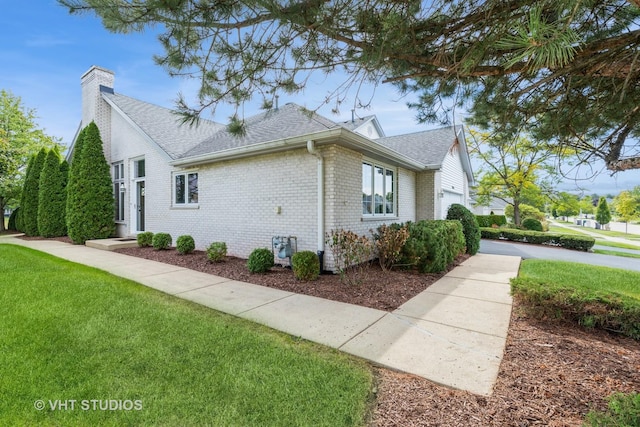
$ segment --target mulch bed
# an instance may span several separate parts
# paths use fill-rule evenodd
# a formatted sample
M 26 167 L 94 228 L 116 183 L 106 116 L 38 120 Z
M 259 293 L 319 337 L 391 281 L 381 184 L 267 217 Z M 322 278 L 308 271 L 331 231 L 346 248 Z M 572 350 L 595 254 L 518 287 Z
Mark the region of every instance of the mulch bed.
M 419 377 L 374 367 L 377 380 L 375 401 L 369 425 L 376 426 L 579 426 L 590 409 L 606 410 L 608 396 L 614 393 L 640 391 L 640 342 L 603 331 L 584 330 L 574 325 L 529 319 L 524 314 L 515 300 L 505 352 L 493 394 L 488 398 L 438 385 Z M 365 271 L 361 284 L 349 286 L 341 283 L 339 276 L 323 274 L 317 282 L 297 282 L 290 270 L 277 267 L 267 274 L 257 275 L 248 273 L 245 260 L 229 257 L 225 263 L 210 264 L 202 252 L 181 256 L 175 250 L 157 251 L 150 249 L 130 248 L 118 252 L 177 265 L 233 279 L 385 310 L 392 310 L 426 288 L 440 276 L 434 275 L 424 276 L 409 272 L 384 272 L 375 263 Z

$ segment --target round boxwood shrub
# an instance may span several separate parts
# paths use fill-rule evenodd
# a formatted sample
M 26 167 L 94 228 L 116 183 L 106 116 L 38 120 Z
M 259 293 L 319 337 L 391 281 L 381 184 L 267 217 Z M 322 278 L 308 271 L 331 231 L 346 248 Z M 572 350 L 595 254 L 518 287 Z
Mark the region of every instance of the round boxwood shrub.
M 207 256 L 210 262 L 219 262 L 223 261 L 227 254 L 227 247 L 225 242 L 213 242 L 206 250 Z
M 478 252 L 480 244 L 481 236 L 480 228 L 474 214 L 461 204 L 452 204 L 448 211 L 446 220 L 458 220 L 462 223 L 464 236 L 465 236 L 466 248 L 466 252 L 471 255 L 474 255 Z
M 320 271 L 320 266 L 319 259 L 316 253 L 306 250 L 308 251 L 302 251 L 295 253 L 292 257 L 292 268 L 296 279 L 306 281 L 316 280 L 318 278 Z
M 137 235 L 137 243 L 139 247 L 147 247 L 152 246 L 153 241 L 154 233 L 148 231 L 146 232 L 142 232 Z
M 176 245 L 177 252 L 182 255 L 192 253 L 195 249 L 195 243 L 193 237 L 189 235 L 182 235 L 177 238 Z
M 527 218 L 523 220 L 522 225 L 526 230 L 529 230 L 542 232 L 543 228 L 542 223 L 538 220 L 534 218 Z
M 172 242 L 172 238 L 170 234 L 166 233 L 156 233 L 152 239 L 152 245 L 155 250 L 163 250 L 167 249 L 171 246 Z
M 272 252 L 268 249 L 264 248 L 259 248 L 254 250 L 253 250 L 248 259 L 247 264 L 248 269 L 252 273 L 264 273 L 270 270 L 274 265 L 274 261 Z

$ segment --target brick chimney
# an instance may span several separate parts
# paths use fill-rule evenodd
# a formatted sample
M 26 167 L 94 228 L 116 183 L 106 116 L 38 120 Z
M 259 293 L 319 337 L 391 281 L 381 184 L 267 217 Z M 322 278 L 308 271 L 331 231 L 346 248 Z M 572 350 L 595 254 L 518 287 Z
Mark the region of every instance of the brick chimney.
M 107 102 L 102 98 L 101 92 L 105 91 L 113 93 L 114 77 L 114 72 L 97 66 L 93 66 L 81 77 L 82 99 L 82 128 L 86 127 L 93 120 L 99 128 L 106 160 L 111 164 L 111 108 Z

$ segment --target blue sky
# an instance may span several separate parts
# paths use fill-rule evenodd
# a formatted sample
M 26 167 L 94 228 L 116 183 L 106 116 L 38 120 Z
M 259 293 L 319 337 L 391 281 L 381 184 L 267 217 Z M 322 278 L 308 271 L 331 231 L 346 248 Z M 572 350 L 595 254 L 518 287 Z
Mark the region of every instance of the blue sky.
M 94 64 L 115 71 L 115 91 L 145 101 L 171 108 L 179 92 L 188 96 L 195 93 L 196 87 L 193 81 L 171 78 L 159 67 L 153 63 L 152 55 L 163 53 L 153 31 L 124 35 L 110 33 L 103 28 L 99 19 L 91 15 L 71 15 L 53 0 L 32 0 L 26 1 L 0 0 L 0 87 L 22 98 L 24 106 L 37 110 L 38 124 L 50 135 L 61 138 L 66 145 L 70 143 L 77 129 L 81 115 L 80 77 Z M 387 135 L 415 132 L 435 127 L 415 123 L 415 113 L 406 107 L 407 98 L 401 98 L 392 86 L 381 85 L 376 89 L 371 110 L 356 110 L 359 117 L 375 113 Z M 640 171 L 624 172 L 612 177 L 605 171 L 594 180 L 577 181 L 588 193 L 615 193 L 640 184 Z M 325 80 L 319 75 L 311 79 L 304 92 L 297 95 L 280 97 L 280 103 L 292 102 L 312 108 L 319 106 L 331 85 L 331 79 Z M 335 121 L 348 120 L 351 116 L 351 108 L 346 105 L 338 116 L 332 114 L 328 106 L 318 112 Z M 219 106 L 215 117 L 203 116 L 224 123 L 233 112 L 232 108 Z M 260 100 L 256 98 L 255 103 L 244 106 L 246 117 L 259 112 Z M 563 185 L 567 189 L 576 188 L 576 182 L 567 179 Z M 459 114 L 458 122 L 464 119 L 464 114 Z

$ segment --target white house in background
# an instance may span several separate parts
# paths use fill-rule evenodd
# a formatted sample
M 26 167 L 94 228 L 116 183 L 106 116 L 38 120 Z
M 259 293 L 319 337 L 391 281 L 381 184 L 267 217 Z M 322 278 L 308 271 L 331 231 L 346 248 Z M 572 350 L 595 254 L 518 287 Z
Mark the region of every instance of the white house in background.
M 500 215 L 504 215 L 506 207 L 509 204 L 503 200 L 496 198 L 492 198 L 488 204 L 484 205 L 475 203 L 474 198 L 472 193 L 471 200 L 472 210 L 474 214 L 479 215 L 487 215 L 491 214 Z
M 256 247 L 270 247 L 273 236 L 297 236 L 297 250 L 313 250 L 323 256 L 325 268 L 330 269 L 333 263 L 329 253 L 324 254 L 326 232 L 341 228 L 364 234 L 384 223 L 444 218 L 451 202 L 469 206 L 469 188 L 474 182 L 462 127 L 452 127 L 386 138 L 376 116 L 337 123 L 294 104 L 287 104 L 246 119 L 246 133 L 242 136 L 232 135 L 224 125 L 202 119 L 197 127 L 180 124 L 180 118 L 173 111 L 116 93 L 113 88 L 114 72 L 94 66 L 82 76 L 82 128 L 94 120 L 100 130 L 106 157 L 111 166 L 115 201 L 115 217 L 118 236 L 131 236 L 143 231 L 168 232 L 175 237 L 191 234 L 200 250 L 215 241 L 225 241 L 230 255 L 245 257 Z

